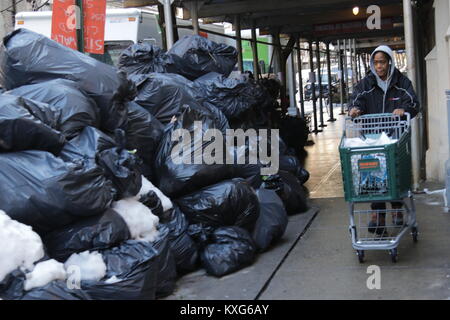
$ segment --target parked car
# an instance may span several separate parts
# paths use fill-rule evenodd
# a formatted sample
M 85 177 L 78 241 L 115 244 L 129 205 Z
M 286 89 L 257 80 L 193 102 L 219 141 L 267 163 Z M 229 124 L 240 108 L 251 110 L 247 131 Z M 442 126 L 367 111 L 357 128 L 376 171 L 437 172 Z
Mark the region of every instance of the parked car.
M 328 77 L 324 78 L 322 76 L 322 84 L 321 82 L 322 88 L 322 98 L 327 98 L 329 94 L 329 88 Z M 306 85 L 304 87 L 304 99 L 307 100 L 311 100 L 312 96 L 311 83 L 308 81 Z M 315 86 L 315 96 L 316 98 L 320 98 L 319 85 L 316 81 Z M 332 91 L 334 95 L 337 91 L 338 82 L 332 82 L 331 85 Z

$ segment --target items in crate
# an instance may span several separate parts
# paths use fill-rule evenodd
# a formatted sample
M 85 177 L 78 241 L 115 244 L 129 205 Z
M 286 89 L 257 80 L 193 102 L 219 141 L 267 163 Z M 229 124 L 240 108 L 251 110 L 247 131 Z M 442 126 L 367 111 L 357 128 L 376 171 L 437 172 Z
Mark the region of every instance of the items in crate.
M 373 154 L 360 154 L 352 155 L 351 157 L 353 184 L 355 190 L 355 194 L 359 195 L 382 194 L 388 192 L 388 181 L 386 155 L 383 153 L 375 153 Z
M 346 138 L 344 141 L 344 147 L 351 148 L 357 147 L 378 146 L 392 144 L 398 141 L 397 139 L 393 139 L 388 136 L 385 132 L 382 132 L 381 135 L 376 135 L 378 134 L 372 135 L 366 135 L 365 137 L 361 138 L 362 137 L 354 138 Z

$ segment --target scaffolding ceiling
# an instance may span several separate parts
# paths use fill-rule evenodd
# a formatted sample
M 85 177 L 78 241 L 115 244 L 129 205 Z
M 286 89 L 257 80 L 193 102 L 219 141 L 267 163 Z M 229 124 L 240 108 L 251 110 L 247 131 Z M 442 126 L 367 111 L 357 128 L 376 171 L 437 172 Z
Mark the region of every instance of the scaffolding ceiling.
M 240 17 L 242 29 L 259 28 L 261 34 L 271 34 L 276 33 L 288 36 L 294 34 L 298 35 L 305 39 L 313 40 L 332 41 L 345 38 L 368 39 L 395 38 L 402 37 L 404 32 L 403 25 L 403 9 L 401 0 L 270 0 L 204 0 L 198 1 L 198 17 L 202 18 L 204 22 L 226 22 L 233 23 L 236 15 Z M 369 15 L 366 11 L 370 5 L 378 5 L 381 10 L 381 29 L 368 30 L 366 23 Z M 133 7 L 159 4 L 158 0 L 123 0 L 124 7 Z M 193 1 L 175 0 L 173 5 L 184 8 L 184 18 L 189 20 L 190 16 L 187 3 Z M 359 8 L 359 15 L 354 15 L 352 11 L 356 4 Z M 403 42 L 396 40 L 395 45 L 401 49 Z M 364 48 L 369 48 L 366 40 Z

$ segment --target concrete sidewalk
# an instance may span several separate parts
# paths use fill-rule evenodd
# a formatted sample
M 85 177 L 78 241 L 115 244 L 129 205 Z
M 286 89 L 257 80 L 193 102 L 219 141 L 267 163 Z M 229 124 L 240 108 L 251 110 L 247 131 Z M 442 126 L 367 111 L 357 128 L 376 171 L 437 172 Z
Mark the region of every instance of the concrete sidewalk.
M 399 261 L 393 264 L 387 251 L 366 251 L 365 263 L 360 264 L 351 245 L 348 229 L 348 210 L 343 198 L 334 198 L 313 200 L 313 204 L 320 207 L 320 211 L 303 237 L 278 271 L 265 291 L 259 298 L 264 299 L 413 299 L 450 299 L 450 214 L 443 211 L 443 198 L 437 195 L 417 195 L 416 200 L 418 221 L 420 234 L 418 243 L 414 244 L 410 235 L 405 235 L 398 248 Z M 367 281 L 372 273 L 368 274 L 366 269 L 371 265 L 379 266 L 381 271 L 381 289 L 368 290 Z

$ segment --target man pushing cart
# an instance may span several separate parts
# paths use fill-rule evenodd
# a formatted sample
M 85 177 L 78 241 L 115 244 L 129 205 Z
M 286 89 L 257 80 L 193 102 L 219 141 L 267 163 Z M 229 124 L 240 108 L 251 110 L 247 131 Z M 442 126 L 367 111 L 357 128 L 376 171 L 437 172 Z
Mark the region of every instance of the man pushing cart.
M 393 261 L 397 262 L 397 248 L 399 240 L 407 231 L 411 231 L 414 241 L 417 241 L 417 227 L 414 204 L 411 189 L 411 167 L 410 118 L 417 114 L 419 104 L 410 80 L 396 68 L 392 50 L 386 46 L 379 46 L 372 54 L 370 60 L 371 71 L 355 88 L 349 108 L 349 116 L 345 121 L 345 130 L 340 146 L 340 152 L 345 195 L 345 199 L 349 202 L 350 214 L 350 229 L 353 247 L 356 249 L 360 263 L 364 261 L 365 250 L 389 250 Z M 360 208 L 363 203 L 370 203 L 370 210 Z M 387 209 L 386 201 L 391 202 L 392 209 Z M 392 224 L 388 221 L 392 215 Z

